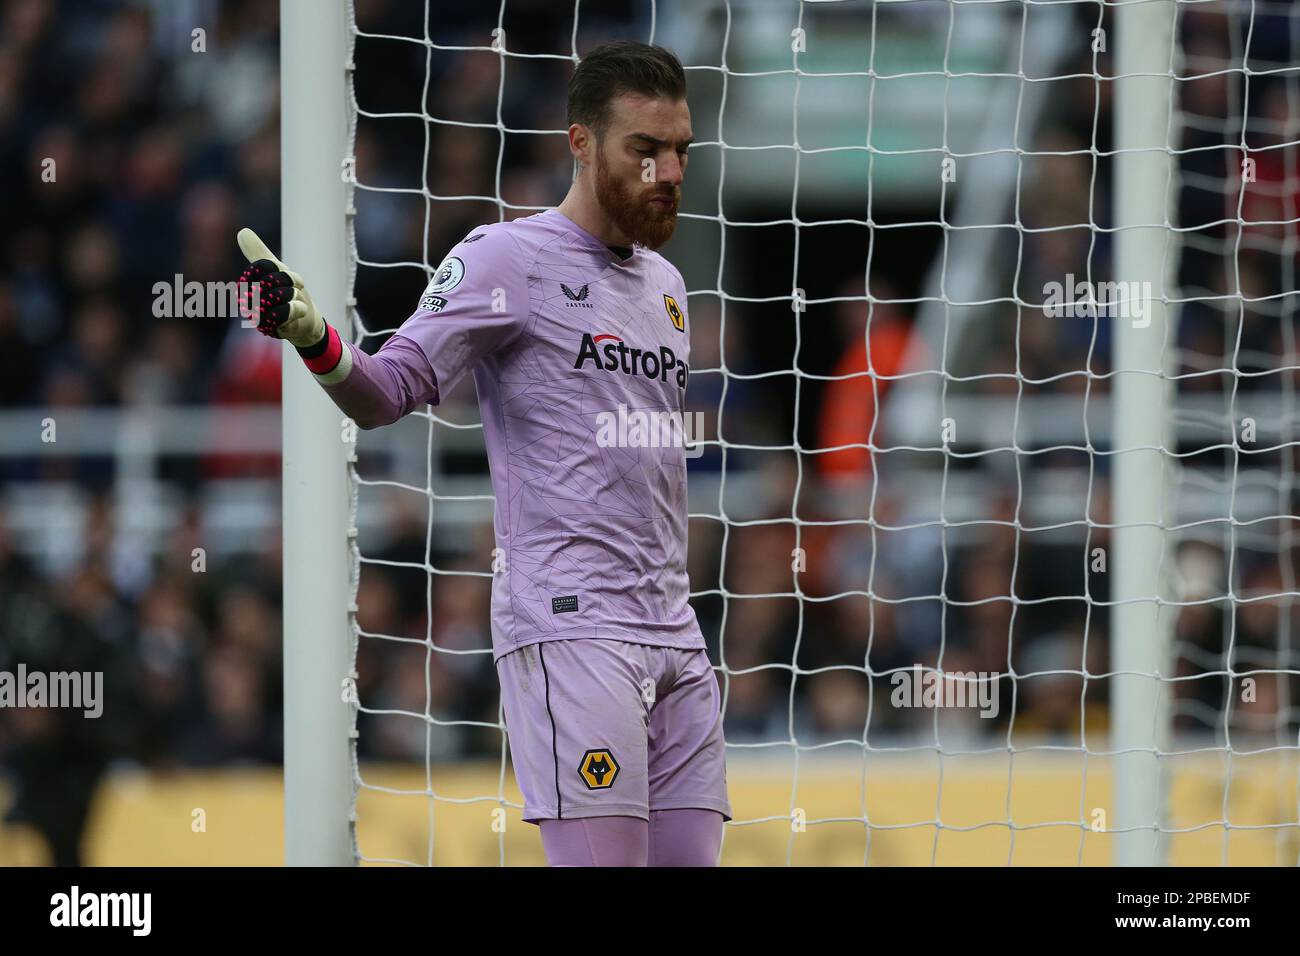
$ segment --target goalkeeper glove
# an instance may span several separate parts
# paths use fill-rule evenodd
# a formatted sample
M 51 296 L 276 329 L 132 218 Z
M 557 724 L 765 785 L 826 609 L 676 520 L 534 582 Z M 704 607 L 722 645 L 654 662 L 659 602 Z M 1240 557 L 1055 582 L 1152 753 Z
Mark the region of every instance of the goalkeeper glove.
M 237 235 L 238 243 L 249 264 L 241 276 L 240 283 L 260 283 L 260 293 L 251 304 L 245 303 L 245 315 L 258 320 L 257 329 L 266 335 L 286 340 L 301 350 L 320 344 L 327 334 L 326 324 L 307 291 L 300 275 L 289 270 L 251 229 L 242 228 Z

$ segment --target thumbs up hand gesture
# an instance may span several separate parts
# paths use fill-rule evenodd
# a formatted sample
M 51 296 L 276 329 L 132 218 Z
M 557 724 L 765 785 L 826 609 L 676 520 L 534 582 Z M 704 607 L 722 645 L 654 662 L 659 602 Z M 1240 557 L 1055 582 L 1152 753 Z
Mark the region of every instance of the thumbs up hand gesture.
M 299 349 L 317 345 L 326 334 L 325 323 L 305 287 L 301 276 L 289 270 L 251 229 L 242 228 L 237 235 L 238 243 L 249 264 L 240 277 L 241 284 L 257 284 L 241 305 L 241 310 L 246 317 L 258 319 L 258 331 L 266 335 L 286 340 Z

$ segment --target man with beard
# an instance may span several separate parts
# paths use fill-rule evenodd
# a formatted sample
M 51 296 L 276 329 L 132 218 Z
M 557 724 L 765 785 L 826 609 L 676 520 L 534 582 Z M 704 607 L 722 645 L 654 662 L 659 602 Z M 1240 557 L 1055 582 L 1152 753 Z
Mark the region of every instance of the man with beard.
M 250 230 L 241 230 L 240 244 L 251 263 L 242 280 L 261 283 L 259 329 L 292 343 L 331 399 L 363 429 L 390 424 L 424 403 L 437 404 L 470 370 L 474 374 L 496 502 L 494 531 L 505 566 L 494 577 L 491 614 L 493 649 L 516 776 L 525 798 L 523 819 L 537 824 L 551 865 L 714 865 L 725 820 L 730 818 L 718 688 L 688 596 L 686 469 L 683 430 L 689 354 L 685 288 L 679 271 L 655 251 L 673 234 L 691 133 L 684 70 L 670 51 L 636 42 L 614 42 L 593 50 L 576 69 L 568 90 L 568 143 L 580 170 L 560 207 L 526 218 L 474 228 L 442 261 L 411 316 L 373 357 L 344 341 L 320 316 L 297 275 L 288 271 Z M 675 418 L 678 425 L 665 437 L 654 426 Z

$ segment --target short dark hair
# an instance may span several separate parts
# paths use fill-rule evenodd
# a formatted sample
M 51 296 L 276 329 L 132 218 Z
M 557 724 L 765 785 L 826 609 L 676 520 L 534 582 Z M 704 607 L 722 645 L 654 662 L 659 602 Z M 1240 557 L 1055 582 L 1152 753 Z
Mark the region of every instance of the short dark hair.
M 686 98 L 686 77 L 681 62 L 673 53 L 662 47 L 634 41 L 614 41 L 597 46 L 581 60 L 568 85 L 567 120 L 569 125 L 582 124 L 590 127 L 601 137 L 610 123 L 610 103 L 618 95 L 629 92 L 651 97 L 664 96 L 677 100 Z

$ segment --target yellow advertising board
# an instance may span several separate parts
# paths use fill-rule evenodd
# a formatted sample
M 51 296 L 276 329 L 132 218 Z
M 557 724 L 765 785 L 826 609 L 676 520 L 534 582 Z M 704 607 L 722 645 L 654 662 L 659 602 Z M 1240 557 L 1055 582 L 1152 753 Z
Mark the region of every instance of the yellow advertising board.
M 1110 824 L 1111 767 L 1107 759 L 1064 750 L 958 756 L 872 753 L 866 759 L 815 759 L 804 753 L 796 770 L 795 759 L 729 760 L 728 780 L 736 820 L 726 829 L 723 865 L 803 865 L 1108 865 L 1112 855 Z M 84 849 L 91 865 L 280 865 L 283 860 L 283 794 L 278 771 L 227 770 L 168 774 L 120 773 L 108 779 L 97 799 Z M 434 765 L 430 794 L 419 766 L 365 766 L 358 806 L 358 844 L 366 861 L 463 866 L 543 865 L 539 832 L 520 818 L 521 797 L 510 774 L 489 762 Z M 1300 849 L 1296 794 L 1299 767 L 1294 749 L 1247 756 L 1206 753 L 1162 758 L 1169 774 L 1167 858 L 1172 865 L 1295 865 Z M 0 865 L 43 863 L 44 844 L 27 831 L 0 828 Z

